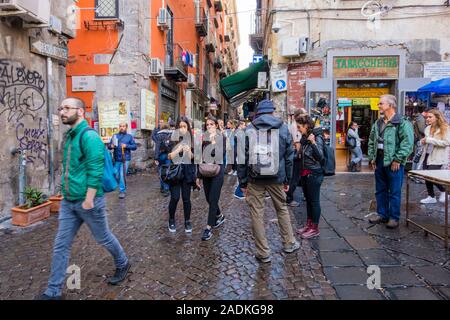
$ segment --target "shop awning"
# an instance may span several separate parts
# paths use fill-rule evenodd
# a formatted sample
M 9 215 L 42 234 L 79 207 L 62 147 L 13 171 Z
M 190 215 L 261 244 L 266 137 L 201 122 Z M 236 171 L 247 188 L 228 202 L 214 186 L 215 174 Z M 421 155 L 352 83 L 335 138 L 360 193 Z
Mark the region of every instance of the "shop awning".
M 268 72 L 269 70 L 268 64 L 266 60 L 263 60 L 258 63 L 254 64 L 248 68 L 229 76 L 225 78 L 220 81 L 220 88 L 223 96 L 229 103 L 233 103 L 234 98 L 238 98 L 240 101 L 243 97 L 247 96 L 246 93 L 250 94 L 257 88 L 258 84 L 258 72 Z
M 445 78 L 440 80 L 434 81 L 418 89 L 419 92 L 427 92 L 439 94 L 444 95 L 450 95 L 450 78 Z

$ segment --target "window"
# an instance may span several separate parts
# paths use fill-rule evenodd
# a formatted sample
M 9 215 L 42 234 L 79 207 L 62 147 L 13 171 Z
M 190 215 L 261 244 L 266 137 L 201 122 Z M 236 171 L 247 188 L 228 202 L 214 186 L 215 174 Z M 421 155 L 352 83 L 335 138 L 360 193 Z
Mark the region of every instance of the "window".
M 118 0 L 96 0 L 95 2 L 97 10 L 96 11 L 95 17 L 100 19 L 113 18 L 119 18 L 119 4 Z

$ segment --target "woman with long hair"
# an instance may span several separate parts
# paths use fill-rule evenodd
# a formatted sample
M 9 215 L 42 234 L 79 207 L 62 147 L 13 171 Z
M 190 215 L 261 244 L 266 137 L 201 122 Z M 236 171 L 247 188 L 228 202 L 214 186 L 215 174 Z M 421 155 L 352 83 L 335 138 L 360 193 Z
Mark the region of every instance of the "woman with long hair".
M 442 112 L 436 109 L 433 109 L 428 112 L 426 119 L 427 126 L 425 129 L 425 138 L 421 139 L 421 143 L 424 147 L 422 156 L 419 162 L 419 168 L 423 167 L 423 170 L 439 170 L 448 168 L 450 147 L 450 134 L 449 125 L 446 121 Z M 428 195 L 426 199 L 421 200 L 421 204 L 432 204 L 437 202 L 434 191 L 434 184 L 441 191 L 439 200 L 441 203 L 445 203 L 445 188 L 440 185 L 431 183 L 427 181 L 426 184 Z
M 193 155 L 193 142 L 191 126 L 188 118 L 184 117 L 180 117 L 176 124 L 176 130 L 174 134 L 178 136 L 172 136 L 172 140 L 179 140 L 171 142 L 171 151 L 168 155 L 169 160 L 173 163 L 179 164 L 181 166 L 182 174 L 181 180 L 177 180 L 170 183 L 170 194 L 171 196 L 169 206 L 169 232 L 176 233 L 176 226 L 175 215 L 178 203 L 180 199 L 180 195 L 182 196 L 185 222 L 184 224 L 186 233 L 192 233 L 192 224 L 190 220 L 192 204 L 191 203 L 191 192 L 192 188 L 196 183 L 196 166 L 192 163 Z
M 203 164 L 199 164 L 199 179 L 202 179 L 204 188 L 205 196 L 209 206 L 207 226 L 202 236 L 202 241 L 207 241 L 211 239 L 212 235 L 212 229 L 217 229 L 225 222 L 225 218 L 221 212 L 219 205 L 220 196 L 224 180 L 224 174 L 225 170 L 224 159 L 226 155 L 226 137 L 221 133 L 218 120 L 210 114 L 206 120 L 206 130 L 202 145 L 203 155 Z M 204 164 L 208 165 L 210 172 L 206 172 L 201 169 Z M 198 180 L 196 185 L 200 185 L 200 180 Z M 216 168 L 217 172 L 212 172 Z M 216 163 L 215 159 L 219 159 Z M 220 152 L 220 154 L 215 153 Z
M 300 152 L 300 169 L 301 183 L 307 206 L 307 220 L 306 225 L 296 232 L 304 239 L 308 239 L 319 236 L 319 223 L 321 214 L 320 195 L 320 191 L 324 178 L 324 172 L 321 165 L 324 161 L 324 148 L 325 142 L 321 128 L 316 128 L 314 120 L 308 115 L 297 115 L 295 119 L 298 127 L 298 131 L 302 134 Z

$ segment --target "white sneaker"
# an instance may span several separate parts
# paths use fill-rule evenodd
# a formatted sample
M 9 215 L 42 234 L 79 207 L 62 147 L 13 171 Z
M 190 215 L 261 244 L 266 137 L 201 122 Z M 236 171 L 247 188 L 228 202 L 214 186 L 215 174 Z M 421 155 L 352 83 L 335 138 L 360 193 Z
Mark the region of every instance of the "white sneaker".
M 439 201 L 441 203 L 445 203 L 445 192 L 441 192 L 440 194 Z M 450 201 L 450 196 L 449 199 Z
M 234 171 L 233 174 L 233 176 L 237 176 L 237 171 Z
M 420 201 L 420 203 L 425 204 L 433 204 L 437 203 L 437 201 L 435 197 L 432 197 L 428 196 L 427 198 Z

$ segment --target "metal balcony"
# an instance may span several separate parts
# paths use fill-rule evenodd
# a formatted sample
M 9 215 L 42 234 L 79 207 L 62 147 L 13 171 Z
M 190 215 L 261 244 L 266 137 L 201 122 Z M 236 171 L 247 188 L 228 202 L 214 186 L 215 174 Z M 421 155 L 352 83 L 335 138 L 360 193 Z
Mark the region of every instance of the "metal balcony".
M 255 52 L 257 53 L 261 53 L 263 49 L 264 33 L 262 19 L 262 12 L 259 10 L 252 14 L 251 23 L 251 33 L 249 37 L 250 45 Z
M 203 37 L 207 36 L 208 32 L 208 20 L 206 16 L 204 8 L 198 4 L 196 4 L 196 9 L 195 7 L 196 12 L 195 19 L 195 24 L 196 30 L 199 35 L 199 36 Z
M 183 61 L 183 48 L 178 44 L 174 44 L 172 45 L 166 45 L 166 50 L 165 69 L 164 71 L 166 78 L 178 82 L 186 82 L 188 77 L 188 68 Z

